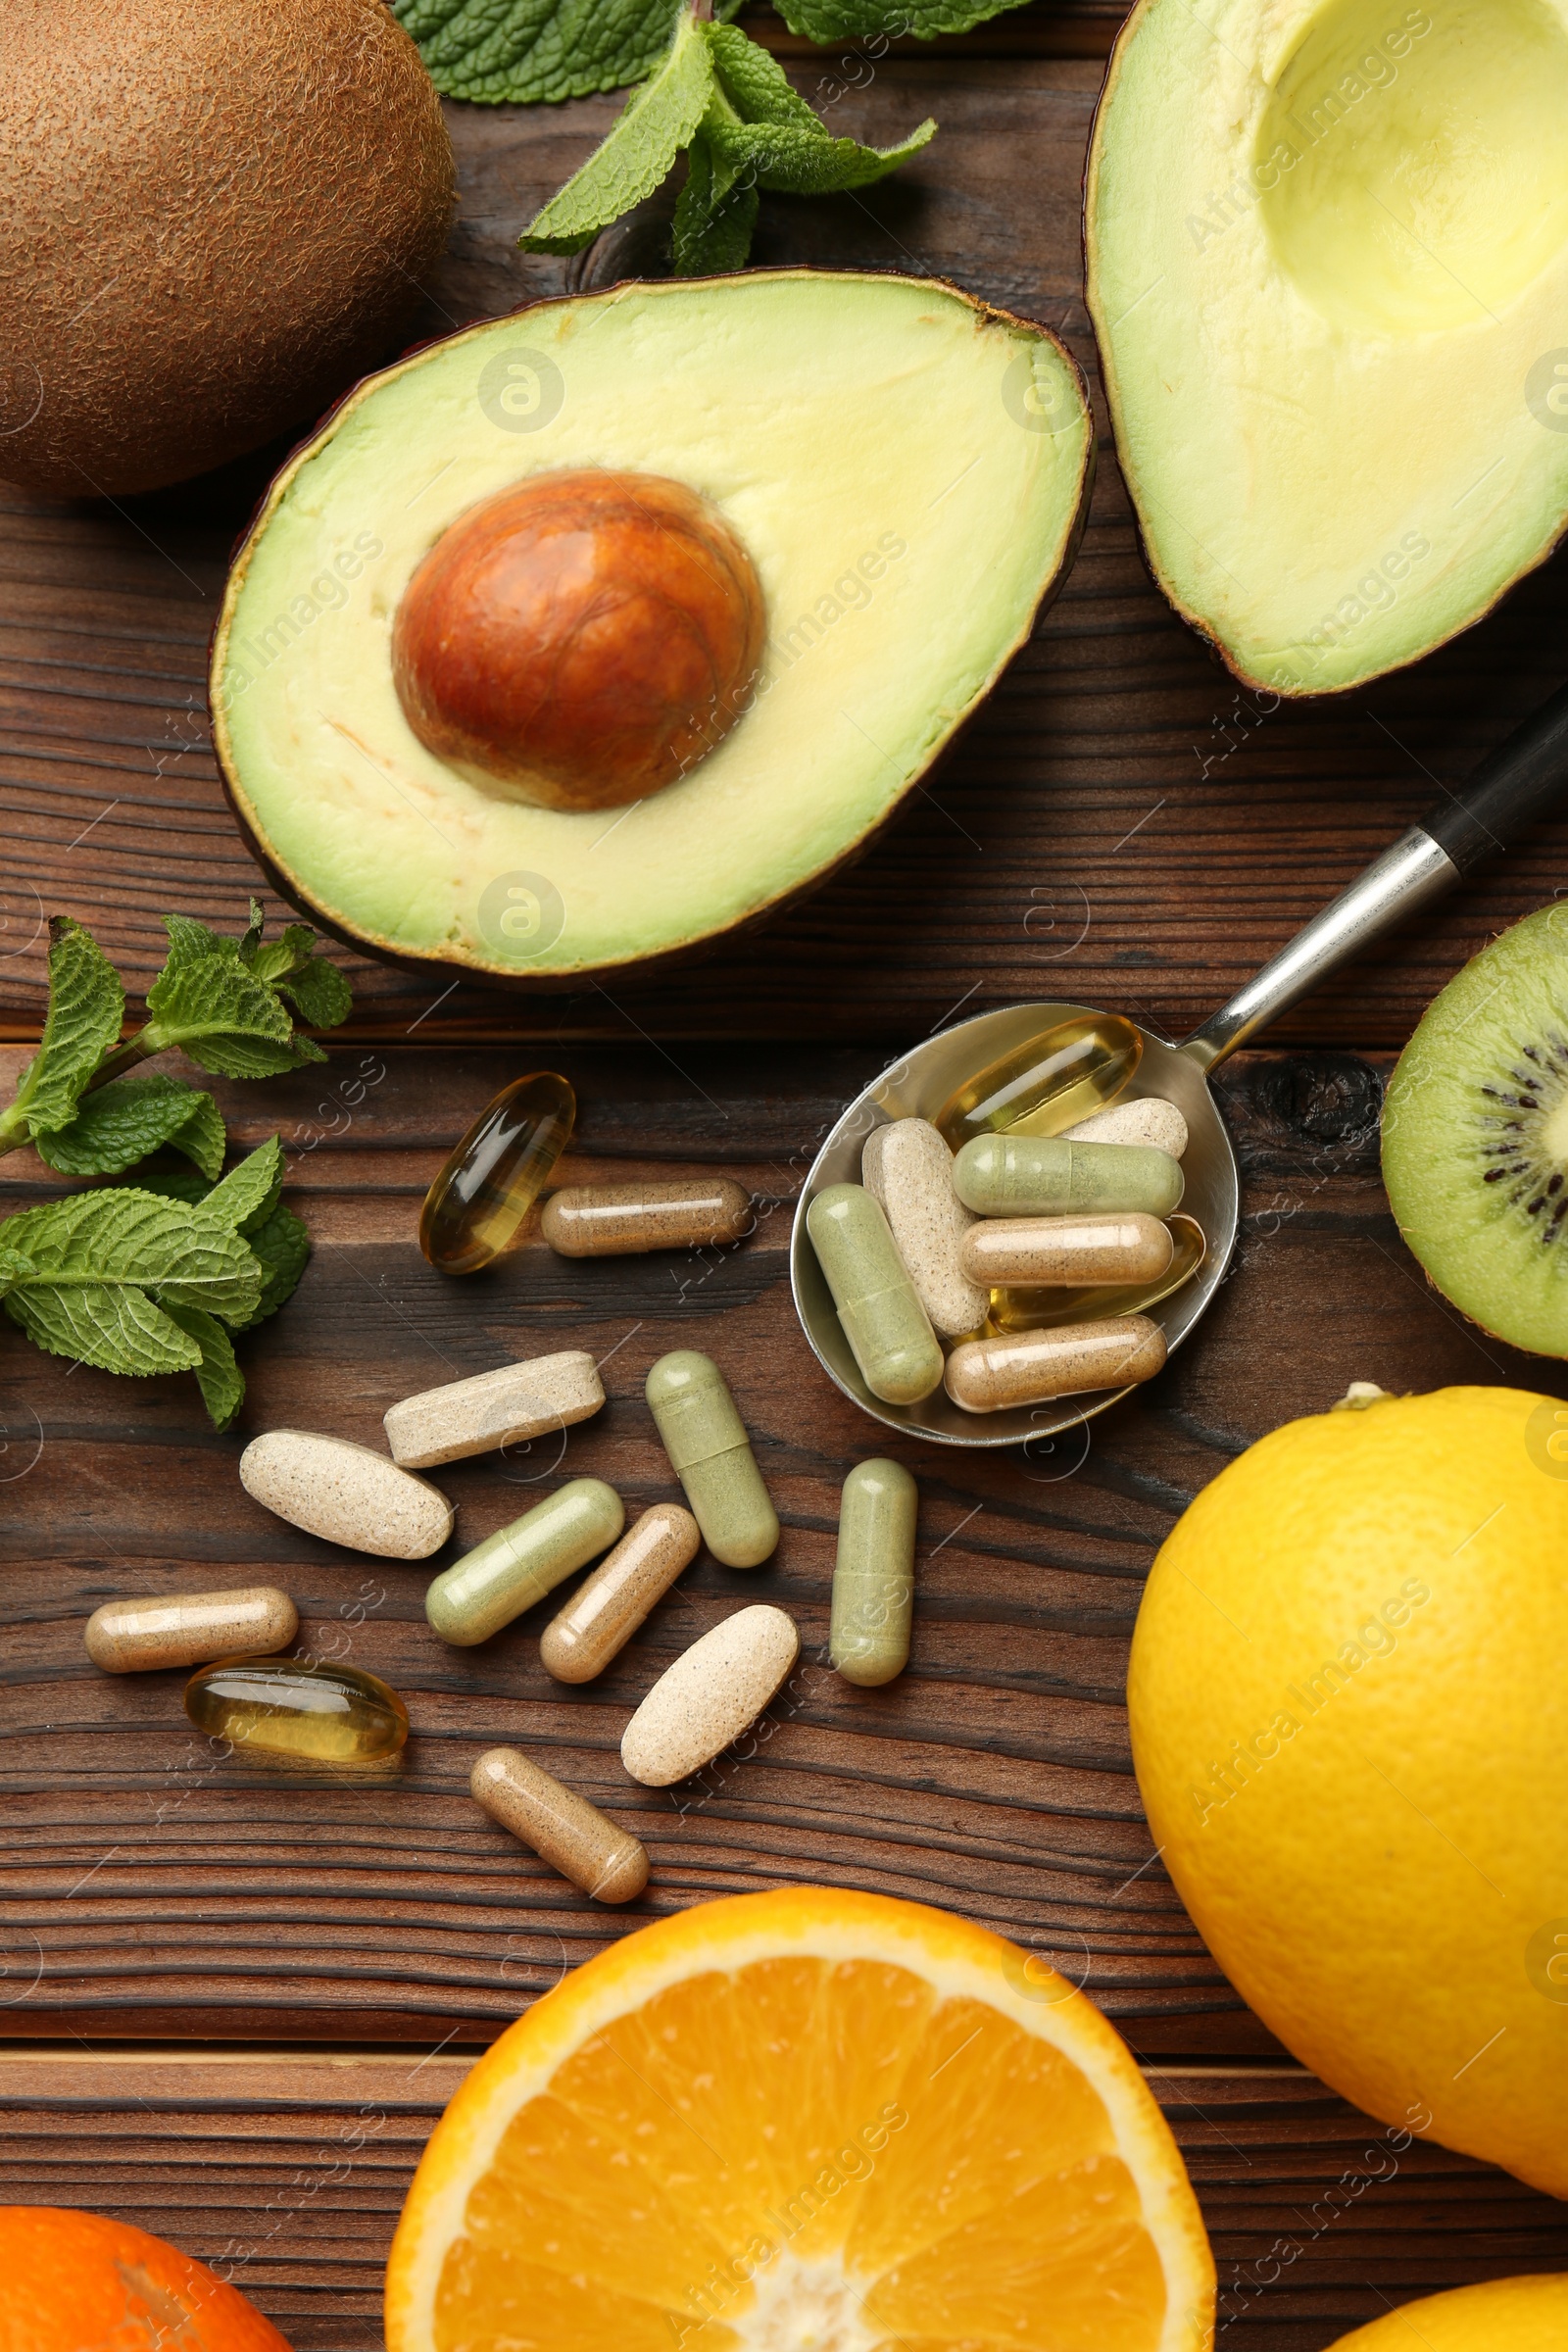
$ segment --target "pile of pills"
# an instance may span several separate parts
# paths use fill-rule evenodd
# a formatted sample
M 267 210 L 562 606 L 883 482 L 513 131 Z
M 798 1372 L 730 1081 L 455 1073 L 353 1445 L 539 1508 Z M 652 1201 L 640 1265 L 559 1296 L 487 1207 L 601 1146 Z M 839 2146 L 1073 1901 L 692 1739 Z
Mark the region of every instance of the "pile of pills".
M 776 1548 L 780 1526 L 738 1409 L 719 1366 L 692 1349 L 662 1355 L 646 1376 L 646 1400 L 689 1505 L 656 1501 L 628 1526 L 621 1496 L 602 1479 L 574 1477 L 436 1574 L 424 1596 L 432 1633 L 457 1647 L 483 1643 L 593 1560 L 599 1563 L 542 1631 L 540 1662 L 558 1682 L 583 1685 L 604 1672 L 703 1545 L 729 1567 L 757 1567 Z M 184 1691 L 189 1720 L 236 1753 L 343 1771 L 396 1761 L 410 1729 L 404 1700 L 373 1674 L 308 1655 L 281 1655 L 299 1632 L 299 1612 L 290 1594 L 270 1586 L 107 1602 L 87 1621 L 87 1655 L 110 1673 L 197 1666 Z M 436 1466 L 588 1417 L 605 1399 L 591 1357 L 566 1351 L 402 1399 L 384 1417 L 394 1460 L 338 1437 L 281 1428 L 251 1441 L 239 1463 L 245 1491 L 288 1523 L 352 1550 L 404 1561 L 429 1557 L 451 1535 L 455 1511 L 436 1487 L 406 1465 Z M 620 1757 L 631 1780 L 661 1789 L 711 1763 L 772 1700 L 800 1656 L 799 1631 L 786 1611 L 763 1603 L 740 1608 L 704 1633 L 655 1681 L 625 1726 Z M 907 1657 L 916 1495 L 912 1479 L 895 1463 L 861 1464 L 846 1484 L 830 1654 L 849 1680 L 889 1681 Z M 641 1841 L 516 1748 L 497 1747 L 478 1757 L 469 1784 L 475 1802 L 598 1902 L 626 1903 L 647 1886 L 650 1860 Z
M 872 1394 L 891 1403 L 916 1404 L 939 1387 L 973 1413 L 1149 1379 L 1164 1362 L 1164 1335 L 1147 1312 L 1201 1264 L 1204 1237 L 1180 1211 L 1186 1128 L 1176 1105 L 1157 1099 L 1114 1101 L 1136 1070 L 1141 1042 L 1132 1025 L 1102 1017 L 1065 1023 L 977 1075 L 931 1121 L 906 1117 L 876 1128 L 864 1147 L 860 1184 L 834 1184 L 813 1200 L 806 1221 L 851 1348 Z M 423 1605 L 430 1633 L 457 1648 L 486 1642 L 582 1570 L 591 1571 L 542 1629 L 539 1659 L 558 1684 L 584 1685 L 603 1675 L 703 1547 L 727 1569 L 757 1569 L 776 1550 L 780 1522 L 727 1380 L 708 1354 L 681 1348 L 659 1357 L 646 1376 L 645 1399 L 684 1502 L 655 1501 L 630 1520 L 617 1491 L 599 1477 L 572 1477 L 433 1576 Z M 239 1472 L 248 1494 L 277 1516 L 326 1542 L 387 1560 L 429 1560 L 453 1536 L 455 1508 L 424 1472 L 574 1427 L 602 1409 L 606 1395 L 592 1355 L 574 1348 L 505 1366 L 399 1400 L 383 1416 L 388 1452 L 316 1432 L 275 1428 L 246 1446 Z M 190 1721 L 239 1751 L 338 1770 L 394 1763 L 409 1734 L 405 1702 L 373 1674 L 288 1651 L 300 1629 L 294 1598 L 267 1586 L 105 1603 L 86 1625 L 87 1654 L 107 1673 L 196 1667 L 184 1693 Z M 662 1673 L 623 1725 L 619 1758 L 631 1781 L 663 1789 L 713 1762 L 774 1699 L 800 1658 L 800 1633 L 785 1609 L 755 1602 L 712 1624 Z M 442 1273 L 472 1274 L 517 1244 L 574 1131 L 576 1100 L 565 1078 L 540 1071 L 508 1088 L 475 1120 L 430 1189 L 419 1225 L 423 1253 Z M 854 1464 L 842 1487 L 827 1656 L 844 1681 L 871 1690 L 897 1680 L 909 1658 L 919 1494 L 907 1468 L 881 1457 Z M 482 1753 L 469 1779 L 475 1802 L 598 1902 L 627 1903 L 647 1886 L 650 1857 L 640 1840 L 515 1747 Z M 752 1196 L 728 1176 L 569 1188 L 544 1199 L 542 1240 L 571 1258 L 735 1244 L 753 1227 Z
M 805 1221 L 852 1353 L 870 1394 L 888 1404 L 915 1406 L 940 1388 L 963 1410 L 979 1414 L 1141 1383 L 1165 1363 L 1164 1332 L 1148 1311 L 1193 1276 L 1204 1258 L 1204 1238 L 1193 1218 L 1180 1216 L 1187 1126 L 1178 1105 L 1158 1097 L 1112 1101 L 1134 1076 L 1143 1047 L 1137 1028 L 1115 1016 L 1084 1016 L 1033 1038 L 960 1087 L 933 1121 L 906 1116 L 875 1128 L 862 1148 L 861 1183 L 834 1183 L 813 1198 Z

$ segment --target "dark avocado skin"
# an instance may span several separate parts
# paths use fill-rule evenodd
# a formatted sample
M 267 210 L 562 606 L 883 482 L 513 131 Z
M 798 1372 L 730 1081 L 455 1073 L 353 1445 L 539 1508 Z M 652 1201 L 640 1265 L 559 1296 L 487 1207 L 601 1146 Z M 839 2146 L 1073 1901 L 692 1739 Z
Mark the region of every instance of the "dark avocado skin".
M 957 746 L 981 703 L 977 703 L 908 782 L 898 800 L 843 853 L 790 889 L 732 922 L 670 950 L 534 974 L 483 961 L 473 955 L 415 955 L 378 936 L 356 929 L 278 863 L 246 815 L 222 729 L 215 728 L 214 750 L 221 782 L 241 835 L 273 891 L 326 935 L 352 951 L 417 975 L 468 975 L 480 986 L 525 997 L 560 996 L 593 973 L 628 970 L 652 973 L 697 963 L 732 940 L 747 937 L 860 861 L 903 809 L 916 786 L 934 774 Z M 225 605 L 215 625 L 212 652 L 216 662 L 224 619 L 248 565 L 249 555 L 293 474 L 344 412 L 389 369 L 366 377 L 332 405 L 316 430 L 294 449 L 260 502 L 250 528 L 236 548 Z M 1096 444 L 1092 428 L 1087 434 L 1076 501 L 1059 566 L 1020 623 L 1008 659 L 1028 640 L 1072 569 L 1086 528 L 1096 467 Z M 979 299 L 944 279 L 922 280 L 971 307 L 979 324 L 992 319 L 1022 328 L 1052 344 L 1079 386 L 1086 412 L 1092 413 L 1086 383 L 1071 355 L 1053 330 Z M 566 294 L 520 307 L 509 317 L 519 319 L 586 297 Z M 425 341 L 405 354 L 403 364 L 435 347 Z M 695 289 L 723 280 L 695 278 L 681 282 Z M 808 277 L 818 273 L 804 270 L 773 274 Z M 497 322 L 488 319 L 458 334 L 472 333 Z M 835 271 L 834 276 L 901 274 Z M 614 291 L 596 286 L 594 296 Z

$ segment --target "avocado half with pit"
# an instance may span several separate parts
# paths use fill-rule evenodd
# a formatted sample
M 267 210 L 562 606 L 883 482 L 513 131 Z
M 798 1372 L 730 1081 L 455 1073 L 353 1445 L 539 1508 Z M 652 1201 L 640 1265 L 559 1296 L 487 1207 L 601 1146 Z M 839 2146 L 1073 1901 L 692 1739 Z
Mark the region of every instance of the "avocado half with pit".
M 1568 18 L 1556 0 L 1328 0 L 1140 1 L 1117 42 L 1096 121 L 1086 191 L 1088 291 L 1121 465 L 1157 581 L 1244 681 L 1290 696 L 1343 689 L 1416 659 L 1483 616 L 1513 582 L 1550 554 L 1568 519 Z
M 885 821 L 995 681 L 1072 560 L 1087 501 L 1094 444 L 1079 372 L 1053 336 L 931 280 L 791 270 L 621 288 L 542 304 L 429 346 L 363 383 L 284 467 L 235 561 L 215 643 L 213 692 L 217 752 L 235 809 L 279 888 L 325 928 L 374 954 L 538 986 L 690 950 L 820 882 Z

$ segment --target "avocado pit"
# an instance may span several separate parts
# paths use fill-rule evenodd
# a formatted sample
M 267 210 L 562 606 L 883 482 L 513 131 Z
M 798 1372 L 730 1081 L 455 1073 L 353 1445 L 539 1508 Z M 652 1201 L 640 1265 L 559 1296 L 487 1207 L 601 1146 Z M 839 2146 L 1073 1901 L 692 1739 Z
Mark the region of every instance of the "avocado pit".
M 672 478 L 590 467 L 538 474 L 472 507 L 449 526 L 415 570 L 395 614 L 392 648 L 394 682 L 407 722 L 426 749 L 458 770 L 517 800 L 570 811 L 618 807 L 645 798 L 690 770 L 730 731 L 747 707 L 765 638 L 765 607 L 758 574 L 743 544 L 712 504 Z

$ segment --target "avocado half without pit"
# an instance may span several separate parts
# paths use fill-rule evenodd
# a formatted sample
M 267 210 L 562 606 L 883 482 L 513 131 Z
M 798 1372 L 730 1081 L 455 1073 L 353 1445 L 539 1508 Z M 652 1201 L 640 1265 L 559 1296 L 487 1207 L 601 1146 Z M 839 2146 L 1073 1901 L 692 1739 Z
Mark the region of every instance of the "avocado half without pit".
M 1341 689 L 1416 659 L 1478 619 L 1557 543 L 1568 517 L 1568 22 L 1556 0 L 1286 0 L 1265 9 L 1254 0 L 1141 0 L 1118 39 L 1096 122 L 1086 188 L 1088 289 L 1120 460 L 1158 582 L 1245 681 L 1291 696 Z
M 235 562 L 214 648 L 215 736 L 227 790 L 253 845 L 284 894 L 339 937 L 380 955 L 534 986 L 685 952 L 813 887 L 868 841 L 989 690 L 1071 563 L 1087 503 L 1094 450 L 1081 377 L 1050 334 L 928 280 L 797 270 L 647 285 L 551 302 L 447 338 L 363 383 L 280 473 Z

